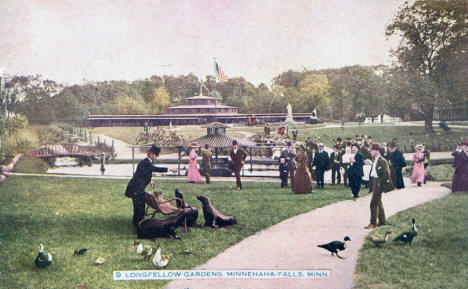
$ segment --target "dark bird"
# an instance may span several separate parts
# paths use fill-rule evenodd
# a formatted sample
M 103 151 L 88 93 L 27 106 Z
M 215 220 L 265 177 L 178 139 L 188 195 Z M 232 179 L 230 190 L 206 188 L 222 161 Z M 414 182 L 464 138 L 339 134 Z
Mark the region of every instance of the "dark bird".
M 416 219 L 412 218 L 412 231 L 404 232 L 396 237 L 395 238 L 393 241 L 394 242 L 403 242 L 404 244 L 409 243 L 411 248 L 413 239 L 418 235 L 418 231 L 415 224 L 415 220 Z
M 44 247 L 41 243 L 39 247 L 39 252 L 37 256 L 35 257 L 34 262 L 37 267 L 42 269 L 48 266 L 52 263 L 52 256 L 50 253 L 44 252 Z
M 326 244 L 318 245 L 318 247 L 324 248 L 332 253 L 332 257 L 335 253 L 338 258 L 343 259 L 343 257 L 339 256 L 338 252 L 346 249 L 346 242 L 351 241 L 349 237 L 347 235 L 344 239 L 344 242 L 336 240 Z
M 381 247 L 381 245 L 382 245 L 388 241 L 389 235 L 393 235 L 394 233 L 390 231 L 387 231 L 385 234 L 385 236 L 378 235 L 374 235 L 369 237 L 369 240 L 377 246 L 375 247 Z
M 81 248 L 83 249 L 75 250 L 74 251 L 74 255 L 83 255 L 87 250 L 87 248 Z

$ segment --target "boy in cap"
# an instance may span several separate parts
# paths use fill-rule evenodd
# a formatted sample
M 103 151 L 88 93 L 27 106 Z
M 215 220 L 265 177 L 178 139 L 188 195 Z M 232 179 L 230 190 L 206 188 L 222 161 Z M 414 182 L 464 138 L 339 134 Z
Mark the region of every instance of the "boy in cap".
M 133 219 L 133 226 L 138 227 L 139 222 L 144 219 L 145 209 L 145 188 L 151 181 L 151 185 L 154 189 L 155 183 L 151 180 L 153 172 L 163 173 L 168 171 L 168 168 L 158 167 L 155 166 L 154 163 L 159 155 L 161 149 L 153 144 L 147 152 L 147 157 L 141 161 L 139 163 L 133 177 L 129 182 L 126 189 L 125 196 L 132 198 L 133 206 L 134 210 Z M 171 169 L 172 172 L 177 172 L 177 169 Z

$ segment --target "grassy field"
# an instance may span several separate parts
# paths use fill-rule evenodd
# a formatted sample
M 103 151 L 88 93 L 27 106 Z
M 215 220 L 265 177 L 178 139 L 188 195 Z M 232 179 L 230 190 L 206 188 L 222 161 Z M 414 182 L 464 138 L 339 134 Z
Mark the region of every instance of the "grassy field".
M 132 210 L 132 201 L 124 196 L 127 180 L 111 180 L 60 178 L 23 177 L 10 175 L 0 187 L 0 273 L 0 288 L 75 288 L 79 286 L 88 286 L 88 288 L 163 288 L 165 281 L 116 282 L 112 280 L 112 271 L 119 270 L 153 269 L 151 263 L 143 260 L 129 246 L 136 238 L 131 224 Z M 188 234 L 184 233 L 182 227 L 177 230 L 183 241 L 160 238 L 154 243 L 146 239 L 143 243 L 155 246 L 160 243 L 164 253 L 172 254 L 171 262 L 166 269 L 189 269 L 205 262 L 239 241 L 256 232 L 291 217 L 340 200 L 350 199 L 351 194 L 342 187 L 327 187 L 316 194 L 300 195 L 293 194 L 288 190 L 279 188 L 280 183 L 244 183 L 245 189 L 239 192 L 235 190 L 235 182 L 192 185 L 182 182 L 156 180 L 159 188 L 166 192 L 166 197 L 172 195 L 175 188 L 179 188 L 189 203 L 200 208 L 198 222 L 204 223 L 199 201 L 195 199 L 197 194 L 208 195 L 219 210 L 225 214 L 234 216 L 246 226 L 234 226 L 229 229 L 192 228 Z M 33 262 L 39 243 L 43 243 L 46 251 L 53 255 L 54 259 L 52 266 L 42 270 L 36 268 Z M 89 248 L 83 256 L 73 256 L 73 249 Z M 99 257 L 103 257 L 107 260 L 100 266 L 92 265 L 93 261 Z M 192 254 L 183 254 L 186 247 L 192 248 Z
M 360 250 L 354 280 L 356 288 L 399 288 L 423 289 L 432 288 L 465 288 L 468 283 L 468 234 L 466 228 L 468 221 L 468 193 L 456 193 L 444 198 L 399 213 L 388 219 L 389 226 L 380 228 L 371 233 L 383 233 L 387 230 L 393 230 L 397 234 L 411 229 L 410 218 L 415 218 L 419 233 L 413 242 L 412 249 L 408 245 L 386 244 L 381 249 L 377 248 L 367 240 Z
M 445 164 L 441 165 L 429 165 L 426 170 L 426 175 L 428 176 L 428 180 L 440 182 L 451 181 L 453 180 L 454 170 L 453 165 L 449 164 Z M 411 176 L 412 168 L 413 167 L 407 167 L 404 171 L 404 176 L 409 177 Z

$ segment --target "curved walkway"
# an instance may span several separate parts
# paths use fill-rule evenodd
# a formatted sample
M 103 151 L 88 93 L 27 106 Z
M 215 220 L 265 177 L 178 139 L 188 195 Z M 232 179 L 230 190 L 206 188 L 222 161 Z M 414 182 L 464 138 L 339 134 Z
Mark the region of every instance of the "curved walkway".
M 212 288 L 308 288 L 353 288 L 353 275 L 358 256 L 358 252 L 366 236 L 370 231 L 362 228 L 369 223 L 370 213 L 369 207 L 370 201 L 370 194 L 355 201 L 350 200 L 332 204 L 286 220 L 247 238 L 195 269 L 202 270 L 240 270 L 245 269 L 258 270 L 267 269 L 276 270 L 287 269 L 294 270 L 331 269 L 331 278 L 323 280 L 301 279 L 222 279 L 180 280 L 172 281 L 166 288 L 187 288 L 194 289 L 201 288 L 205 289 Z M 398 212 L 448 195 L 451 191 L 437 183 L 429 183 L 421 188 L 410 185 L 404 189 L 384 194 L 383 203 L 388 218 Z M 333 240 L 341 240 L 348 235 L 352 240 L 345 251 L 340 254 L 346 259 L 341 260 L 331 256 L 329 252 L 317 247 L 317 244 L 326 243 Z

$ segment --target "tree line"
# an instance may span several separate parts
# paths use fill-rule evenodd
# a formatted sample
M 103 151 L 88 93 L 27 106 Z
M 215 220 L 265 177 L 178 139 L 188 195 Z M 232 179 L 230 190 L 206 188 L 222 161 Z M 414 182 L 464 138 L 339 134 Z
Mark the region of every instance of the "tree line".
M 425 119 L 427 131 L 432 131 L 433 112 L 437 105 L 466 100 L 468 77 L 467 73 L 468 61 L 467 55 L 468 19 L 467 7 L 463 0 L 448 1 L 417 1 L 412 4 L 405 3 L 387 28 L 387 36 L 398 35 L 401 40 L 397 49 L 391 52 L 394 57 L 393 66 L 362 66 L 358 65 L 331 69 L 295 71 L 291 70 L 280 73 L 272 79 L 272 84 L 268 86 L 262 83 L 256 86 L 242 77 L 231 78 L 225 83 L 216 83 L 214 76 L 206 76 L 203 81 L 193 74 L 176 76 L 152 76 L 143 80 L 89 82 L 81 85 L 63 86 L 50 80 L 42 80 L 40 76 L 25 76 L 13 78 L 8 84 L 8 110 L 26 115 L 30 123 L 73 122 L 82 123 L 89 114 L 161 114 L 165 107 L 179 104 L 183 98 L 193 96 L 199 92 L 200 80 L 212 95 L 222 98 L 223 104 L 238 107 L 240 113 L 270 113 L 286 112 L 286 105 L 291 102 L 294 112 L 312 112 L 315 108 L 320 118 L 330 120 L 353 120 L 359 112 L 368 115 L 387 114 L 405 119 Z

